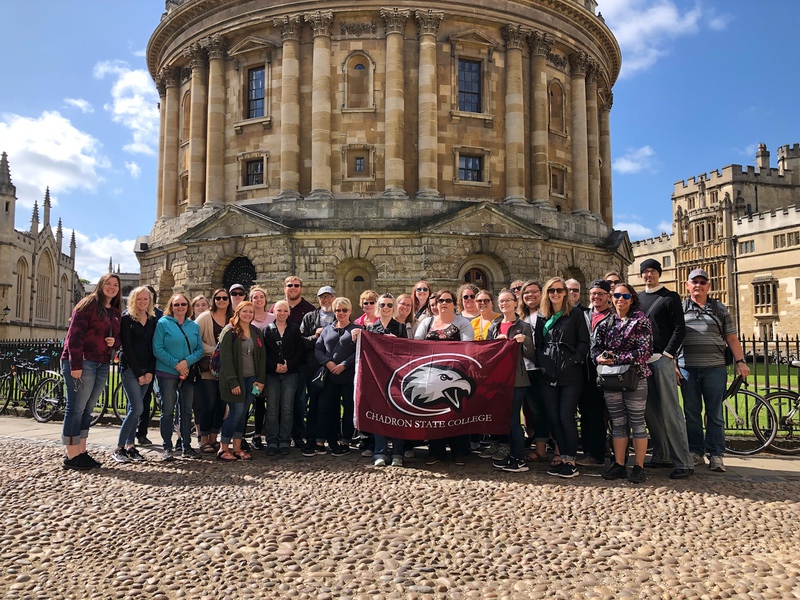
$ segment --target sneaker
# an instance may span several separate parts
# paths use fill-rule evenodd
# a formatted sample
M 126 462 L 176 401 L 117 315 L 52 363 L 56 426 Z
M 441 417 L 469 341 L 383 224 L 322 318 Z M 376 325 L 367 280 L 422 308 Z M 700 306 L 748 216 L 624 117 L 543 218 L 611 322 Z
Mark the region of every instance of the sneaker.
M 252 449 L 249 443 L 243 438 L 242 437 L 241 444 L 241 450 L 248 453 L 251 452 Z
M 385 467 L 387 464 L 386 459 L 379 457 L 374 460 L 373 465 L 373 466 L 378 467 Z
M 286 446 L 284 447 L 280 447 L 279 450 L 279 454 L 283 456 L 289 455 L 291 451 L 290 447 Z
M 305 457 L 311 457 L 315 456 L 316 452 L 314 448 L 315 444 L 307 444 L 303 447 L 302 451 L 302 455 Z
M 117 448 L 112 455 L 112 459 L 119 463 L 126 463 L 131 462 L 131 460 L 127 453 L 125 449 L 121 448 Z
M 479 457 L 483 459 L 494 459 L 496 454 L 498 454 L 500 448 L 500 444 L 494 440 L 489 446 L 485 448 L 480 452 Z
M 88 451 L 85 451 L 78 456 L 81 456 L 83 461 L 84 461 L 92 468 L 99 468 L 101 465 L 101 463 L 89 455 Z
M 254 435 L 252 439 L 253 446 L 258 450 L 262 450 L 264 449 L 264 445 L 261 436 Z
M 130 460 L 135 462 L 139 462 L 146 461 L 144 457 L 134 446 L 126 450 L 127 455 Z
M 364 457 L 372 457 L 374 454 L 373 450 L 371 450 L 367 448 L 361 452 L 361 456 Z
M 628 477 L 628 481 L 632 483 L 643 483 L 646 479 L 645 471 L 641 466 L 635 465 L 632 470 Z
M 507 464 L 500 469 L 506 472 L 525 472 L 529 470 L 529 469 L 525 461 L 511 457 L 510 456 Z
M 602 478 L 606 480 L 613 480 L 627 478 L 628 476 L 627 468 L 625 466 L 618 463 L 614 462 L 609 469 L 602 473 Z
M 266 455 L 272 457 L 277 455 L 278 451 L 277 447 L 272 446 L 268 446 L 266 449 Z
M 189 447 L 189 448 L 183 450 L 182 453 L 182 458 L 197 459 L 201 458 L 200 454 L 195 450 L 193 448 Z
M 455 465 L 460 466 L 465 466 L 466 464 L 466 457 L 460 456 L 454 458 L 454 461 Z
M 691 455 L 692 458 L 695 466 L 701 465 L 705 465 L 705 460 L 702 454 L 700 454 L 692 452 Z
M 726 468 L 724 464 L 722 456 L 711 456 L 709 459 L 710 470 L 716 472 L 726 472 Z
M 164 462 L 173 461 L 174 459 L 173 453 L 172 449 L 164 449 L 162 455 L 162 461 Z
M 471 441 L 470 444 L 470 451 L 473 453 L 480 453 L 481 451 L 481 447 L 479 442 Z
M 320 444 L 315 444 L 314 447 L 314 451 L 316 455 L 325 455 L 327 454 L 327 450 L 325 446 Z
M 391 466 L 394 467 L 403 467 L 404 463 L 403 458 L 399 457 L 394 457 L 391 462 Z
M 344 456 L 350 453 L 350 448 L 345 445 L 337 443 L 335 446 L 331 446 L 330 451 L 330 455 L 335 457 L 339 457 Z
M 408 459 L 412 459 L 415 458 L 415 454 L 413 450 L 405 450 L 404 453 L 404 458 Z
M 510 451 L 508 447 L 503 445 L 500 445 L 497 451 L 492 458 L 494 462 L 494 460 L 503 460 L 510 456 Z
M 150 446 L 154 444 L 145 436 L 138 436 L 136 439 L 138 444 L 141 446 Z
M 580 474 L 577 465 L 570 463 L 564 462 L 560 470 L 558 476 L 562 478 L 574 478 Z
M 512 457 L 509 456 L 502 459 L 496 459 L 492 461 L 493 467 L 500 469 L 502 469 L 509 464 L 512 459 L 513 461 Z
M 77 455 L 71 459 L 65 457 L 63 463 L 63 468 L 67 469 L 76 470 L 86 471 L 91 469 L 92 467 L 87 464 L 86 462 L 81 459 L 81 455 Z
M 580 457 L 575 463 L 580 466 L 591 467 L 600 467 L 604 466 L 605 462 L 585 453 L 581 458 Z
M 547 469 L 547 474 L 555 476 L 559 475 L 564 464 L 566 464 L 562 462 L 560 462 L 555 464 L 551 464 Z
M 442 459 L 438 457 L 434 456 L 429 456 L 425 463 L 425 465 L 430 466 L 434 465 L 440 462 L 441 462 Z

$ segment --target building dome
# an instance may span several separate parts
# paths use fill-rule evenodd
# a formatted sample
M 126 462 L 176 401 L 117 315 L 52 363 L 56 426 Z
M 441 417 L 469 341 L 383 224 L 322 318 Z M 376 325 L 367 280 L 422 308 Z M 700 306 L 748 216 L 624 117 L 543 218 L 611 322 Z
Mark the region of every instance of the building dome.
M 629 255 L 619 249 L 626 236 L 611 229 L 612 217 L 609 113 L 621 61 L 619 47 L 592 0 L 497 1 L 491 4 L 420 2 L 388 6 L 382 3 L 306 2 L 270 3 L 238 0 L 167 0 L 166 10 L 147 47 L 147 62 L 162 99 L 156 224 L 137 246 L 144 281 L 199 291 L 225 284 L 226 268 L 237 259 L 247 259 L 256 282 L 276 288 L 288 274 L 299 274 L 314 284 L 336 283 L 347 294 L 367 287 L 400 289 L 422 276 L 451 286 L 477 274 L 498 290 L 510 278 L 569 274 L 587 281 L 603 268 L 622 268 Z

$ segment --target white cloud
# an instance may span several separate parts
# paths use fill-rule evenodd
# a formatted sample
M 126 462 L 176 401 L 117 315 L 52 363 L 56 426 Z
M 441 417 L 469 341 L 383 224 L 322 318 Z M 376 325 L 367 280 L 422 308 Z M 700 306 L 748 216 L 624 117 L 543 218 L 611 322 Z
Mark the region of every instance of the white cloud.
M 668 54 L 670 43 L 679 37 L 698 34 L 703 27 L 716 31 L 724 30 L 732 18 L 727 15 L 718 15 L 696 2 L 692 8 L 683 8 L 674 0 L 602 0 L 598 7 L 622 48 L 623 60 L 621 77 L 627 77 L 649 68 L 661 57 Z
M 122 272 L 139 272 L 139 264 L 133 251 L 135 240 L 120 240 L 112 236 L 96 237 L 91 238 L 75 229 L 76 245 L 76 266 L 79 276 L 94 282 L 104 273 L 108 272 L 109 258 L 113 261 L 114 270 L 119 264 Z M 65 233 L 65 239 L 69 239 L 69 234 Z
M 644 171 L 655 172 L 654 163 L 655 153 L 651 146 L 644 146 L 640 148 L 631 149 L 622 156 L 613 160 L 612 169 L 621 174 L 635 174 Z
M 631 240 L 635 240 L 653 237 L 653 230 L 638 223 L 615 223 L 615 229 L 622 230 L 627 230 Z
M 133 55 L 137 57 L 145 57 L 146 55 L 146 51 L 145 49 L 141 49 L 139 50 L 133 51 Z
M 673 222 L 661 221 L 657 225 L 657 232 L 664 232 L 668 234 L 672 233 Z
M 22 206 L 31 207 L 34 201 L 42 199 L 47 186 L 58 193 L 65 193 L 75 189 L 94 191 L 104 179 L 99 172 L 110 167 L 109 160 L 101 153 L 102 145 L 96 138 L 78 129 L 59 113 L 46 111 L 38 118 L 23 117 L 13 114 L 0 114 L 0 149 L 8 153 L 12 179 L 17 189 L 17 195 Z
M 116 78 L 111 90 L 113 101 L 103 106 L 111 114 L 114 121 L 131 130 L 133 138 L 132 142 L 124 146 L 124 151 L 149 155 L 156 155 L 159 121 L 159 115 L 157 104 L 159 99 L 157 90 L 147 71 L 143 69 L 131 69 L 128 64 L 122 61 L 106 61 L 95 65 L 94 76 L 98 79 L 103 79 L 107 74 Z
M 81 99 L 65 98 L 64 101 L 66 105 L 77 108 L 84 114 L 93 113 L 94 109 L 90 103 L 86 99 Z
M 128 170 L 130 174 L 133 178 L 138 178 L 141 173 L 141 167 L 137 163 L 132 161 L 133 162 L 126 162 L 125 165 Z

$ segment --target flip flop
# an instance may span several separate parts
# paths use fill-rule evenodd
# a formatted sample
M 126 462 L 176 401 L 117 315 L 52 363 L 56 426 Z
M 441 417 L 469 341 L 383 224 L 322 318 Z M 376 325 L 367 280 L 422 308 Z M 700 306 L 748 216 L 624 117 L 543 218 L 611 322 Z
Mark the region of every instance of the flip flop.
M 540 456 L 536 450 L 526 453 L 526 462 L 535 462 L 540 463 L 547 462 L 548 460 L 547 456 Z

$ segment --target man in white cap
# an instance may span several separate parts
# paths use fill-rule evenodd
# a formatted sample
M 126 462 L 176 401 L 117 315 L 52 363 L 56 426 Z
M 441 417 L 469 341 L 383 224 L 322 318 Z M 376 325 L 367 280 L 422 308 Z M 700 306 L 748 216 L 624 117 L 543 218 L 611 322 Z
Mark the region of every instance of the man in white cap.
M 745 378 L 750 374 L 732 317 L 724 304 L 708 296 L 711 285 L 707 271 L 699 267 L 689 274 L 686 286 L 689 296 L 683 303 L 686 332 L 678 362 L 680 367 L 682 392 L 689 448 L 696 466 L 704 463 L 704 454 L 708 455 L 710 469 L 715 472 L 724 472 L 723 452 L 725 448 L 724 423 L 722 405 L 727 383 L 726 348 L 730 349 L 738 375 Z M 703 434 L 703 404 L 705 405 L 706 425 L 705 438 Z
M 246 291 L 243 285 L 236 283 L 231 286 L 228 291 L 231 301 L 231 306 L 232 310 L 235 310 L 239 303 L 240 303 L 244 300 L 246 295 Z

